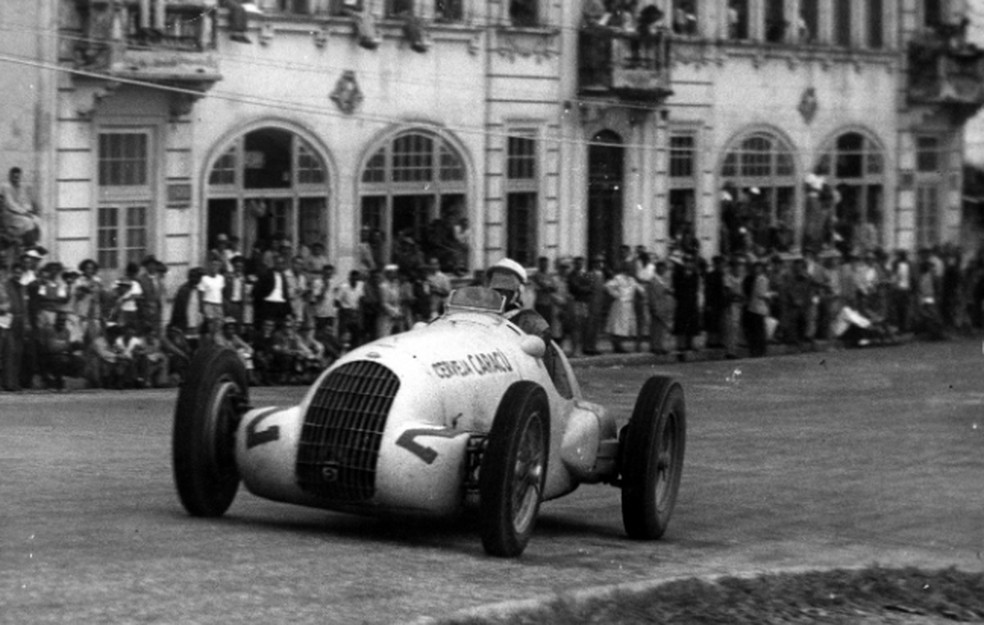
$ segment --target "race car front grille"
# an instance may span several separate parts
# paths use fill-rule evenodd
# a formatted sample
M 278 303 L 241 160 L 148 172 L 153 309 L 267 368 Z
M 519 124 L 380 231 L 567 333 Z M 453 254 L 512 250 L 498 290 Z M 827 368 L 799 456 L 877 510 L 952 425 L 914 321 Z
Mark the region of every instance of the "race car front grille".
M 305 491 L 337 502 L 354 503 L 372 499 L 375 489 L 375 476 L 380 444 L 389 412 L 400 385 L 398 377 L 386 367 L 371 361 L 356 361 L 342 366 L 327 375 L 316 392 L 305 416 L 297 458 L 296 473 L 299 486 Z

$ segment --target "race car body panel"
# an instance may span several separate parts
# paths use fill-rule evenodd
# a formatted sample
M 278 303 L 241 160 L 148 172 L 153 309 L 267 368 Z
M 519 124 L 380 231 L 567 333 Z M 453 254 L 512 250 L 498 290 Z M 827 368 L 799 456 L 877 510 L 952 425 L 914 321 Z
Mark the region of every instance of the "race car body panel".
M 552 427 L 544 499 L 556 498 L 573 490 L 580 481 L 598 481 L 596 457 L 602 439 L 615 436 L 614 424 L 601 407 L 581 400 L 579 387 L 565 358 L 557 361 L 569 398 L 560 395 L 542 360 L 530 355 L 529 336 L 501 317 L 476 313 L 455 313 L 416 330 L 381 339 L 348 353 L 320 376 L 299 406 L 288 409 L 256 409 L 246 414 L 237 436 L 237 464 L 249 491 L 270 499 L 327 508 L 362 511 L 381 509 L 447 516 L 464 505 L 465 459 L 469 437 L 489 431 L 500 400 L 510 386 L 520 380 L 536 380 L 547 392 L 552 420 L 563 427 Z M 377 409 L 374 428 L 354 421 Z M 353 491 L 347 483 L 353 480 L 361 485 Z

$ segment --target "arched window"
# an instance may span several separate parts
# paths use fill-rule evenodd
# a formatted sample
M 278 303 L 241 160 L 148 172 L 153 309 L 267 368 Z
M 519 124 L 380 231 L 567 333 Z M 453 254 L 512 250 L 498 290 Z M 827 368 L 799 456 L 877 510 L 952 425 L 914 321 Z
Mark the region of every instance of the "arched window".
M 847 132 L 838 136 L 825 146 L 815 171 L 817 175 L 824 177 L 828 185 L 836 191 L 834 211 L 835 220 L 833 227 L 839 239 L 839 245 L 846 250 L 866 251 L 880 245 L 883 228 L 884 210 L 885 171 L 883 150 L 869 137 L 859 132 Z
M 238 250 L 247 255 L 255 244 L 267 249 L 276 243 L 290 245 L 296 252 L 302 244 L 309 246 L 316 242 L 327 244 L 327 168 L 316 150 L 297 134 L 281 128 L 267 127 L 249 132 L 239 137 L 215 160 L 209 173 L 207 196 L 207 246 L 212 250 L 220 233 L 240 240 Z
M 759 253 L 787 250 L 793 246 L 797 181 L 793 151 L 787 143 L 775 134 L 765 131 L 759 131 L 739 139 L 727 150 L 721 173 L 724 186 L 722 194 L 721 218 L 722 230 L 721 243 L 722 253 Z
M 456 232 L 461 232 L 462 220 L 467 218 L 467 176 L 464 161 L 456 149 L 445 139 L 434 133 L 421 130 L 411 130 L 400 133 L 389 140 L 368 159 L 362 171 L 360 190 L 361 224 L 364 239 L 369 245 L 377 263 L 396 262 L 405 268 L 430 258 L 437 258 L 443 267 L 448 270 L 464 266 L 468 259 L 463 257 L 465 246 L 456 239 Z

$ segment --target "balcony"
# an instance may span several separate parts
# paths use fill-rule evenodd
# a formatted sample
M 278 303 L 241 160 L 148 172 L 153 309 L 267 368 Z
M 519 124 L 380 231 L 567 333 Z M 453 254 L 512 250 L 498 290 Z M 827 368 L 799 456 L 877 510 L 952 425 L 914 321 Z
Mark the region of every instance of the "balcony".
M 77 68 L 115 77 L 184 87 L 203 91 L 221 78 L 216 55 L 215 1 L 205 0 L 125 0 L 121 3 L 112 3 L 105 0 L 82 0 L 77 3 L 83 34 L 76 48 Z M 152 8 L 148 15 L 142 15 L 141 6 Z
M 934 106 L 948 112 L 958 119 L 964 120 L 974 115 L 984 104 L 984 50 L 965 40 L 959 30 L 944 30 L 960 28 L 943 25 L 932 34 L 911 42 L 908 50 L 909 70 L 908 101 L 913 104 Z
M 579 91 L 581 95 L 655 104 L 661 102 L 672 93 L 670 82 L 670 39 L 667 33 L 660 32 L 651 36 L 641 36 L 637 33 L 601 26 L 589 26 L 581 29 L 579 36 Z

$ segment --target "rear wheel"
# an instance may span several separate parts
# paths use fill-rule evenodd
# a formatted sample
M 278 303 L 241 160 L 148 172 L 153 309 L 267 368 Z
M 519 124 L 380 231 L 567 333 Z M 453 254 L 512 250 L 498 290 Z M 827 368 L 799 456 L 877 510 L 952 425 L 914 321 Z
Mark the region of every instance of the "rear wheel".
M 517 557 L 523 552 L 531 536 L 542 499 L 546 475 L 550 438 L 549 405 L 545 390 L 532 382 L 518 382 L 508 389 L 498 408 L 488 439 L 479 474 L 482 543 L 488 554 L 501 557 Z
M 644 385 L 639 395 L 630 421 L 624 430 L 620 448 L 622 483 L 622 505 L 623 523 L 629 537 L 639 539 L 658 539 L 664 534 L 675 505 L 683 466 L 686 432 L 686 410 L 683 390 L 679 383 L 666 376 L 652 376 Z
M 213 346 L 200 349 L 193 359 L 187 376 L 180 389 L 174 415 L 172 443 L 172 459 L 175 483 L 180 500 L 188 513 L 194 516 L 209 517 L 222 516 L 230 506 L 238 489 L 240 479 L 235 460 L 235 433 L 241 417 L 248 405 L 248 386 L 245 366 L 234 351 Z

